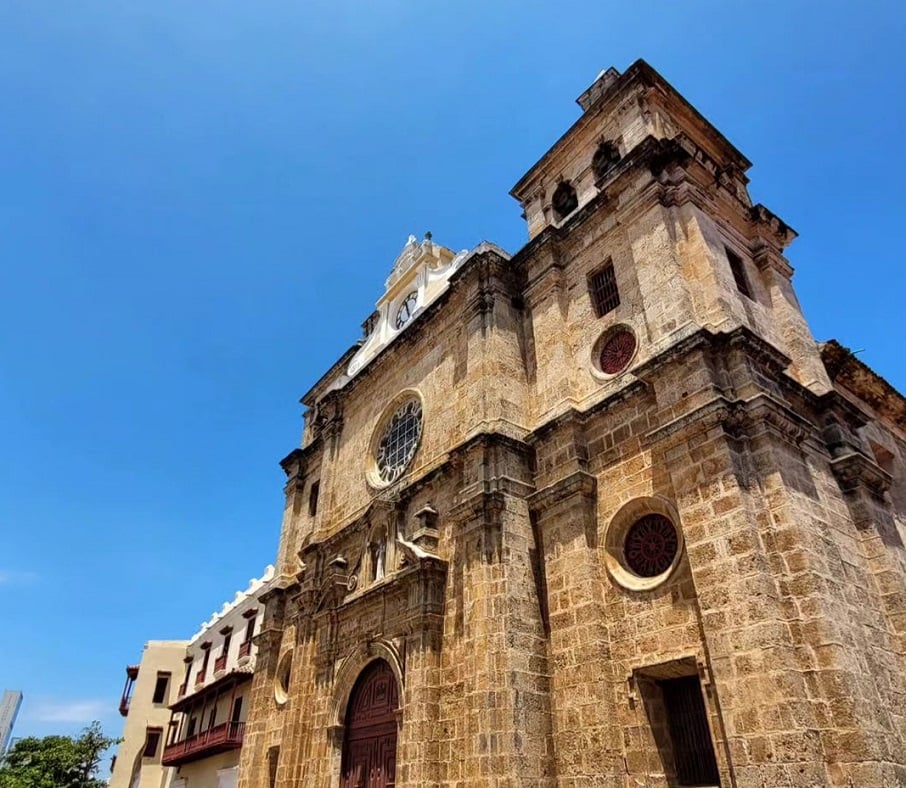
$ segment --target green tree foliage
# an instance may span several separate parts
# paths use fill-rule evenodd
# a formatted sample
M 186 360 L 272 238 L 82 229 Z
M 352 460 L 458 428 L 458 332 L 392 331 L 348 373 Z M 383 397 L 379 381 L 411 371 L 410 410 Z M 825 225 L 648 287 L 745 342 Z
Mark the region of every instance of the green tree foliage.
M 0 765 L 0 788 L 102 788 L 106 783 L 97 777 L 101 757 L 105 750 L 118 741 L 103 735 L 99 721 L 95 721 L 77 738 L 63 736 L 31 737 L 18 740 L 7 753 Z

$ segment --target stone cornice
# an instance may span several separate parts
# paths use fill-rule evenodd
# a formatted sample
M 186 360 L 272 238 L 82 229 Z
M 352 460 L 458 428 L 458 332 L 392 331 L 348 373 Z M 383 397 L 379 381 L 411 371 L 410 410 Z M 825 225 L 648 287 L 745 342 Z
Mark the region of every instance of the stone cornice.
M 597 494 L 597 477 L 584 471 L 576 471 L 529 496 L 528 500 L 531 511 L 543 511 L 552 507 L 565 500 L 573 498 L 577 495 L 592 501 L 596 500 Z
M 648 386 L 639 379 L 623 387 L 601 400 L 595 403 L 585 410 L 580 410 L 571 406 L 558 413 L 526 435 L 525 441 L 528 445 L 533 446 L 546 439 L 553 432 L 571 425 L 584 425 L 589 419 L 606 411 L 648 390 Z
M 279 464 L 288 478 L 301 477 L 305 475 L 308 460 L 320 450 L 321 446 L 321 439 L 317 437 L 305 446 L 293 450 L 281 460 Z
M 667 365 L 695 350 L 718 349 L 722 347 L 737 348 L 744 348 L 746 353 L 773 375 L 780 376 L 791 363 L 791 359 L 746 326 L 740 326 L 729 332 L 718 333 L 702 328 L 678 341 L 650 359 L 632 369 L 633 375 L 644 380 Z
M 881 376 L 861 361 L 848 349 L 835 340 L 830 340 L 820 345 L 822 361 L 834 385 L 849 392 L 864 403 L 881 417 L 902 431 L 906 432 L 906 398 Z
M 497 524 L 505 507 L 505 501 L 504 492 L 480 490 L 460 502 L 449 511 L 449 516 L 452 521 L 459 524 L 465 524 L 469 522 L 478 520 L 492 524 Z
M 881 468 L 873 461 L 860 452 L 853 451 L 835 458 L 831 462 L 831 468 L 843 492 L 848 495 L 854 494 L 863 486 L 873 497 L 881 499 L 890 487 L 892 480 L 892 476 Z
M 780 250 L 786 248 L 799 235 L 792 228 L 762 204 L 758 203 L 749 208 L 748 215 L 757 236 L 763 236 L 774 242 Z

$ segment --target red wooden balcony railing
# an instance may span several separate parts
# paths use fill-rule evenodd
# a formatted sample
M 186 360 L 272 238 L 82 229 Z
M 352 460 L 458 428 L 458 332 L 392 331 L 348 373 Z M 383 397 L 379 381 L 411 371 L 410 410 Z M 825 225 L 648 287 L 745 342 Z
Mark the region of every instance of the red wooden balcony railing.
M 216 658 L 214 668 L 216 673 L 217 672 L 225 670 L 227 661 L 227 654 L 222 654 Z
M 238 657 L 242 658 L 249 655 L 251 650 L 252 640 L 247 640 L 240 644 L 238 652 Z
M 205 680 L 206 675 L 206 671 L 200 671 L 197 675 L 195 681 L 195 687 L 197 688 L 203 684 Z
M 241 747 L 243 742 L 245 722 L 227 722 L 212 728 L 181 741 L 173 743 L 165 747 L 161 761 L 164 766 L 176 766 L 196 760 L 214 754 Z
M 181 698 L 185 696 L 187 692 L 188 688 L 188 682 L 184 682 L 186 683 L 181 684 L 178 690 L 178 697 Z

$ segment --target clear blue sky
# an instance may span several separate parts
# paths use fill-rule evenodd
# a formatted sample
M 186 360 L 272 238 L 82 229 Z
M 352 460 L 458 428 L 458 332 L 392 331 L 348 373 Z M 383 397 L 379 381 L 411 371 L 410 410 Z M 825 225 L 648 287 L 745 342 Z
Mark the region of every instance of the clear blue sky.
M 0 687 L 21 688 L 27 694 L 16 735 L 74 731 L 96 716 L 116 735 L 122 723 L 115 711 L 126 664 L 138 660 L 145 639 L 184 637 L 274 557 L 282 508 L 280 459 L 299 441 L 301 409 L 296 399 L 356 338 L 407 235 L 432 230 L 436 241 L 458 249 L 490 239 L 515 252 L 526 233 L 508 189 L 579 115 L 574 100 L 602 68 L 647 58 L 753 161 L 751 192 L 801 233 L 789 253 L 803 307 L 818 338 L 836 337 L 904 390 L 903 154 L 906 17 L 902 2 L 501 2 L 263 2 L 159 0 L 127 3 L 5 1 L 0 6 L 0 603 Z

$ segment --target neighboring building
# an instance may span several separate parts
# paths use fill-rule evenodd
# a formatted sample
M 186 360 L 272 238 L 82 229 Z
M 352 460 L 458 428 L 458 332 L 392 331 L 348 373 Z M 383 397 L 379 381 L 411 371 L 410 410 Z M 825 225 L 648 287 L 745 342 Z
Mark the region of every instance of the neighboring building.
M 261 579 L 252 580 L 246 591 L 240 592 L 205 624 L 184 650 L 180 684 L 171 707 L 172 715 L 168 722 L 168 732 L 162 758 L 163 766 L 175 767 L 170 788 L 235 788 L 238 777 L 239 751 L 243 743 L 245 723 L 248 711 L 248 693 L 256 659 L 256 648 L 253 641 L 263 618 L 263 607 L 257 600 L 273 576 L 273 567 L 267 567 Z
M 125 684 L 119 706 L 120 714 L 126 718 L 121 742 L 111 768 L 110 788 L 166 788 L 169 784 L 170 769 L 165 768 L 161 762 L 165 734 L 171 717 L 169 704 L 174 701 L 188 641 L 149 641 L 144 648 L 140 664 L 127 666 Z
M 906 786 L 906 553 L 906 402 L 839 345 L 816 345 L 796 299 L 784 250 L 796 233 L 747 193 L 747 159 L 648 65 L 640 61 L 622 74 L 610 68 L 578 99 L 584 113 L 511 192 L 523 207 L 531 240 L 513 256 L 487 242 L 464 254 L 412 238 L 397 259 L 362 343 L 351 348 L 302 399 L 307 409 L 302 445 L 282 461 L 288 480 L 276 579 L 268 592 L 239 781 L 241 788 L 368 786 L 770 786 Z
M 5 753 L 10 742 L 12 731 L 20 708 L 23 700 L 23 693 L 19 691 L 6 690 L 0 702 L 0 757 Z
M 119 708 L 126 721 L 122 741 L 113 762 L 110 788 L 234 788 L 247 708 L 247 688 L 254 669 L 256 650 L 252 641 L 263 617 L 263 606 L 256 601 L 273 576 L 273 567 L 267 567 L 262 578 L 253 580 L 205 624 L 190 641 L 149 641 L 140 664 L 126 667 L 127 678 Z

